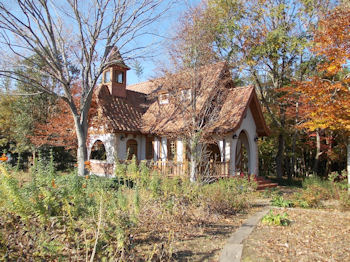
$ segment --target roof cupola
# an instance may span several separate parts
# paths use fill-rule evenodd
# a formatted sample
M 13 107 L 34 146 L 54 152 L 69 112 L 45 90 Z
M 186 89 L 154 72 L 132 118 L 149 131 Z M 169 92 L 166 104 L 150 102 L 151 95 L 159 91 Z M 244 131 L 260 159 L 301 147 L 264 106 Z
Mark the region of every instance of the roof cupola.
M 111 95 L 113 96 L 125 98 L 126 96 L 126 88 L 127 72 L 130 68 L 125 64 L 118 49 L 119 48 L 114 47 L 111 52 L 107 60 L 107 68 L 103 71 L 102 80 L 103 85 L 109 86 L 108 87 Z

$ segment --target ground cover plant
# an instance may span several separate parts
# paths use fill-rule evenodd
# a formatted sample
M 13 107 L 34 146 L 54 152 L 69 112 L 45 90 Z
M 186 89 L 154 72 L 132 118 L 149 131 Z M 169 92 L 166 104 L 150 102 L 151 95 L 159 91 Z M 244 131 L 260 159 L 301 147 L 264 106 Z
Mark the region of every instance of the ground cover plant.
M 74 173 L 56 173 L 52 159 L 45 161 L 39 158 L 30 171 L 30 179 L 26 178 L 26 182 L 21 182 L 14 170 L 1 164 L 0 180 L 0 260 L 16 260 L 20 258 L 27 260 L 59 260 L 72 259 L 80 261 L 92 260 L 147 261 L 179 260 L 184 254 L 178 251 L 182 249 L 179 239 L 186 239 L 188 245 L 193 245 L 190 238 L 212 234 L 217 249 L 221 244 L 215 242 L 220 229 L 223 233 L 222 242 L 243 221 L 242 217 L 233 222 L 225 223 L 231 216 L 247 210 L 251 204 L 255 186 L 246 179 L 230 179 L 207 185 L 193 184 L 186 179 L 161 177 L 156 170 L 151 170 L 144 164 L 137 165 L 135 160 L 130 165 L 116 164 L 116 178 L 103 178 L 90 175 L 81 177 Z M 201 241 L 206 239 L 202 236 Z

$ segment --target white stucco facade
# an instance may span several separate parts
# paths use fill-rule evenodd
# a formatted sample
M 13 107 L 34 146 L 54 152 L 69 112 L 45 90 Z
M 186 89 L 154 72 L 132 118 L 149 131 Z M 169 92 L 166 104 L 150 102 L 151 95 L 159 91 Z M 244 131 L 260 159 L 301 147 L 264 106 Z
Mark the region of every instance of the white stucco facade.
M 216 137 L 217 145 L 220 151 L 220 158 L 221 162 L 229 163 L 229 175 L 237 175 L 238 170 L 236 170 L 236 154 L 241 142 L 243 143 L 247 149 L 248 157 L 248 173 L 258 175 L 258 152 L 256 126 L 251 110 L 248 108 L 244 118 L 240 126 L 234 133 L 230 133 L 220 137 L 219 135 Z M 146 135 L 138 135 L 118 133 L 119 134 L 108 134 L 90 135 L 88 147 L 88 156 L 90 160 L 92 146 L 99 140 L 104 144 L 106 152 L 106 160 L 101 162 L 113 164 L 117 156 L 118 160 L 125 160 L 127 157 L 127 144 L 129 140 L 133 140 L 137 142 L 137 160 L 146 160 Z M 160 160 L 164 161 L 168 159 L 167 137 L 154 137 L 152 145 L 153 149 L 153 160 L 156 161 Z M 176 141 L 176 162 L 183 162 L 185 150 L 183 140 L 179 137 Z M 242 140 L 240 138 L 240 134 L 244 131 L 246 139 Z
M 249 174 L 258 175 L 259 172 L 258 167 L 258 150 L 257 139 L 258 137 L 256 131 L 256 125 L 252 114 L 250 109 L 248 108 L 245 116 L 239 128 L 233 133 L 226 137 L 226 141 L 229 141 L 230 147 L 230 174 L 235 176 L 236 172 L 236 157 L 237 143 L 239 143 L 239 139 L 241 132 L 245 132 L 248 142 L 247 149 L 249 155 L 248 158 L 248 170 Z

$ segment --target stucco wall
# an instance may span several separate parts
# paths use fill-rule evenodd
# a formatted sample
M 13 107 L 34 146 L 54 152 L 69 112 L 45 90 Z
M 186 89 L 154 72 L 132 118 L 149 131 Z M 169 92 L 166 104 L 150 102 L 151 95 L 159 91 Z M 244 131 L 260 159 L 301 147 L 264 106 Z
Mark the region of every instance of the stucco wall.
M 243 120 L 241 125 L 237 131 L 231 134 L 226 137 L 226 141 L 230 141 L 230 174 L 234 176 L 236 171 L 235 166 L 236 158 L 235 160 L 236 153 L 236 149 L 238 138 L 241 132 L 245 131 L 248 139 L 249 147 L 249 162 L 248 164 L 249 174 L 253 174 L 258 175 L 258 149 L 257 142 L 253 140 L 257 137 L 255 122 L 250 109 L 248 109 L 246 116 Z M 236 134 L 236 138 L 233 138 L 234 134 Z
M 146 136 L 137 135 L 133 135 L 129 134 L 130 135 L 122 134 L 118 134 L 117 137 L 116 141 L 117 141 L 116 145 L 117 151 L 117 155 L 118 159 L 123 160 L 125 160 L 127 156 L 127 149 L 126 147 L 127 141 L 132 139 L 136 141 L 137 143 L 137 159 L 140 160 L 144 160 L 145 158 Z
M 106 158 L 107 156 L 106 162 L 109 163 L 114 163 L 114 157 L 116 153 L 116 136 L 113 134 L 100 134 L 98 135 L 93 135 L 89 136 L 88 149 L 88 159 L 90 159 L 91 151 L 91 149 L 94 143 L 99 140 L 104 144 L 106 152 Z

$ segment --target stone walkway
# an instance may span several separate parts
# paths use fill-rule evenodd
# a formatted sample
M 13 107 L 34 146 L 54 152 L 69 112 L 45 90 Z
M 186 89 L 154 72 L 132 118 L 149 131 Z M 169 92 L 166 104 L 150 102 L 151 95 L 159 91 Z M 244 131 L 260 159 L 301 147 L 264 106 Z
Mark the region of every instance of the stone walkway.
M 247 219 L 238 230 L 231 235 L 226 244 L 221 252 L 219 260 L 221 262 L 239 262 L 241 259 L 243 247 L 243 242 L 251 233 L 255 227 L 265 214 L 267 214 L 271 207 L 269 206 L 265 206 L 262 211 L 256 213 Z

